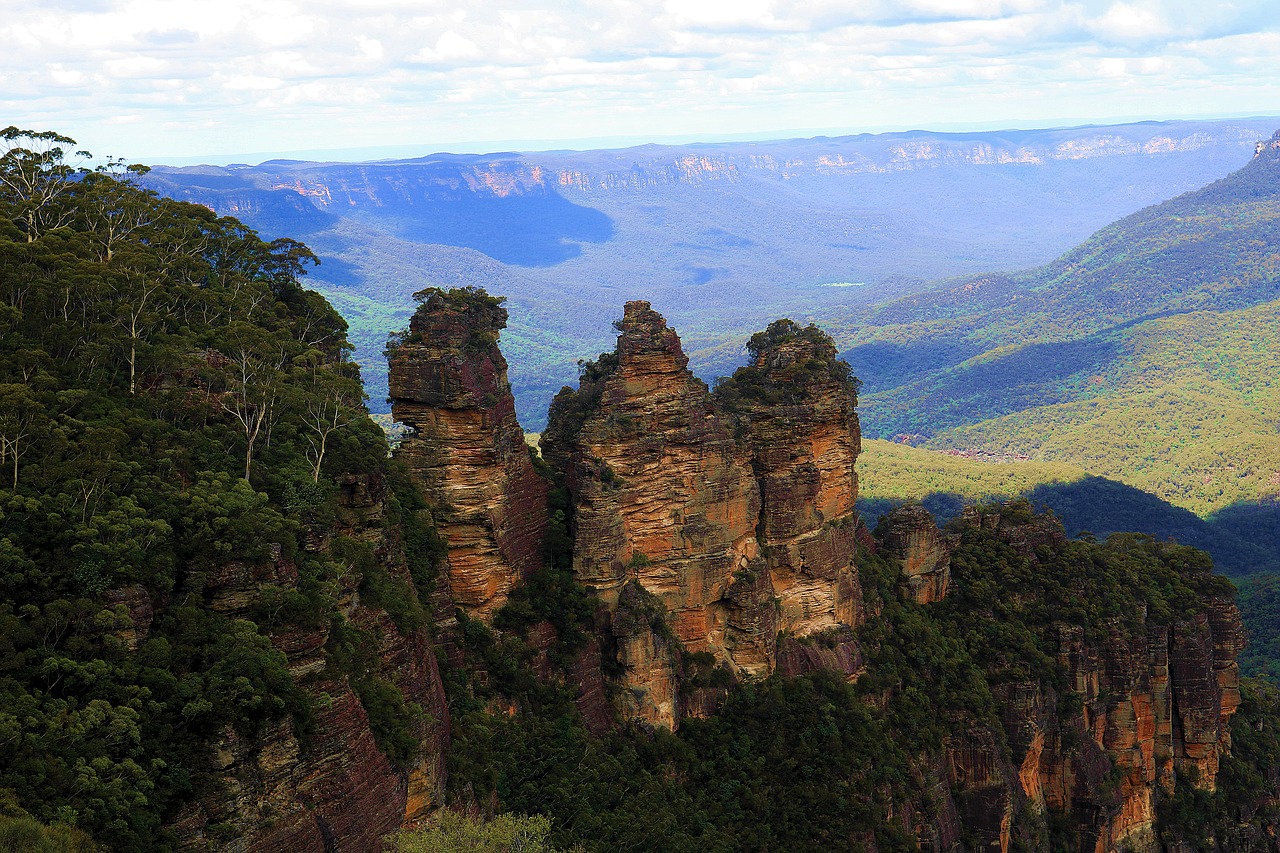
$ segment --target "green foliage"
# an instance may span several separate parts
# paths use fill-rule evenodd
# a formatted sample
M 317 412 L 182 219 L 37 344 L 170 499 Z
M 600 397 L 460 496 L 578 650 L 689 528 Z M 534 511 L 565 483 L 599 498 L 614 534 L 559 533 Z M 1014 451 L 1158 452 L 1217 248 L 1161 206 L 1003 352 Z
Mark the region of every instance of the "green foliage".
M 447 556 L 447 545 L 437 531 L 425 501 L 410 479 L 408 472 L 402 462 L 394 459 L 388 466 L 388 486 L 390 494 L 387 503 L 386 523 L 391 528 L 399 531 L 402 539 L 407 567 L 420 605 L 424 614 L 434 607 L 433 597 L 442 564 Z
M 469 329 L 469 335 L 465 345 L 470 352 L 482 352 L 497 345 L 498 331 L 506 326 L 507 312 L 503 305 L 505 297 L 489 295 L 483 287 L 468 285 L 456 288 L 429 287 L 414 293 L 413 297 L 418 304 L 418 312 L 442 312 L 461 315 L 459 325 Z M 384 351 L 389 360 L 404 343 L 421 342 L 422 331 L 411 321 L 409 327 L 390 333 Z
M 1280 323 L 1280 302 L 1229 312 L 1202 312 L 1155 319 L 1112 333 L 1116 353 L 1109 365 L 1089 367 L 1070 380 L 1075 386 L 1050 399 L 1034 401 L 1005 416 L 990 399 L 974 403 L 983 413 L 937 437 L 932 444 L 942 447 L 982 447 L 997 453 L 1029 455 L 1043 461 L 1069 462 L 1097 474 L 1119 479 L 1203 516 L 1237 503 L 1264 500 L 1280 491 L 1268 461 L 1280 455 L 1280 441 L 1272 425 L 1280 414 L 1280 389 L 1274 378 L 1280 370 L 1280 357 L 1269 343 Z
M 553 653 L 558 664 L 567 665 L 586 643 L 597 601 L 575 580 L 567 567 L 548 566 L 536 572 L 513 590 L 504 606 L 495 616 L 493 623 L 498 630 L 521 633 L 534 624 L 545 621 L 551 624 L 556 633 L 556 645 Z
M 1249 643 L 1239 657 L 1242 675 L 1262 677 L 1274 684 L 1280 684 L 1280 575 L 1265 575 L 1241 581 L 1239 588 L 1239 604 L 1244 622 L 1249 631 Z
M 873 835 L 884 849 L 902 850 L 903 837 L 885 824 L 885 786 L 908 779 L 907 763 L 873 713 L 839 677 L 824 674 L 792 680 L 773 679 L 735 692 L 721 713 L 707 720 L 688 720 L 678 734 L 631 729 L 594 739 L 570 713 L 524 713 L 517 719 L 472 712 L 459 721 L 451 764 L 451 789 L 474 791 L 478 797 L 494 790 L 501 809 L 552 817 L 551 843 L 563 846 L 578 844 L 587 850 L 643 849 L 728 851 L 749 849 L 828 850 L 863 832 Z
M 738 368 L 731 377 L 717 379 L 715 386 L 716 401 L 728 411 L 738 411 L 751 404 L 786 405 L 798 403 L 817 395 L 848 394 L 854 404 L 862 382 L 853 376 L 848 363 L 838 358 L 836 347 L 830 336 L 813 324 L 803 327 L 788 318 L 773 321 L 764 331 L 756 333 L 746 342 L 750 363 Z M 787 359 L 779 359 L 776 354 L 784 347 L 788 349 Z
M 1063 463 L 1031 462 L 987 462 L 944 454 L 882 440 L 864 439 L 858 460 L 859 484 L 859 499 L 871 501 L 922 501 L 933 494 L 955 494 L 970 502 L 981 502 L 1022 496 L 1042 484 L 1079 482 L 1087 475 L 1082 469 Z
M 70 826 L 62 825 L 46 826 L 28 817 L 0 817 L 0 853 L 91 853 L 99 849 L 86 834 Z
M 305 744 L 312 725 L 312 707 L 266 633 L 328 622 L 342 562 L 300 549 L 298 533 L 338 512 L 331 474 L 378 472 L 385 466 L 386 442 L 364 415 L 358 370 L 349 360 L 345 321 L 321 298 L 298 283 L 315 256 L 293 239 L 264 240 L 240 223 L 197 205 L 160 198 L 135 183 L 145 169 L 114 161 L 91 173 L 74 168 L 67 138 L 8 128 L 0 151 L 0 761 L 0 784 L 50 837 L 78 839 L 74 825 L 111 850 L 165 850 L 174 843 L 161 826 L 191 798 L 210 789 L 208 754 L 229 727 L 251 738 L 266 724 L 289 719 Z M 265 585 L 239 619 L 207 607 L 221 574 L 252 574 L 265 567 L 299 574 L 298 584 Z M 375 575 L 369 586 L 391 601 L 396 591 Z M 25 814 L 3 831 L 31 833 Z M 395 703 L 371 689 L 370 705 Z
M 361 578 L 359 589 L 362 599 L 372 606 L 385 610 L 391 617 L 401 632 L 408 633 L 423 626 L 425 619 L 423 607 L 416 588 L 410 579 L 393 575 L 386 556 L 376 553 L 372 544 L 348 537 L 335 537 L 330 546 L 330 552 L 335 559 L 343 562 Z
M 339 614 L 333 618 L 326 647 L 327 671 L 334 676 L 346 676 L 351 687 L 365 709 L 376 745 L 396 767 L 403 769 L 411 765 L 420 752 L 421 745 L 414 733 L 416 723 L 424 718 L 425 710 L 415 703 L 407 702 L 399 688 L 382 674 L 378 650 L 378 637 L 371 632 L 356 627 Z
M 1222 850 L 1220 832 L 1230 826 L 1235 836 L 1245 840 L 1251 835 L 1260 839 L 1280 817 L 1280 809 L 1275 800 L 1275 768 L 1280 767 L 1280 691 L 1271 683 L 1247 679 L 1242 682 L 1242 704 L 1231 720 L 1232 747 L 1230 756 L 1224 756 L 1215 791 L 1210 792 L 1195 786 L 1193 779 L 1179 776 L 1173 796 L 1161 800 L 1158 805 L 1160 839 L 1163 844 L 1205 853 Z
M 616 352 L 601 353 L 595 361 L 579 361 L 579 386 L 577 390 L 565 385 L 555 396 L 551 404 L 548 415 L 547 428 L 543 435 L 549 453 L 554 453 L 556 443 L 570 444 L 581 431 L 586 422 L 598 409 L 605 382 L 617 369 L 619 360 Z
M 430 826 L 423 829 L 401 831 L 390 838 L 392 853 L 523 853 L 556 853 L 560 848 L 553 847 L 548 840 L 551 830 L 551 821 L 543 815 L 526 816 L 509 814 L 498 815 L 487 821 L 459 812 L 445 810 L 437 813 Z
M 862 422 L 869 435 L 920 434 L 938 448 L 981 448 L 994 453 L 1068 463 L 1139 488 L 1204 516 L 1239 503 L 1266 502 L 1280 492 L 1270 460 L 1280 454 L 1274 423 L 1280 415 L 1275 337 L 1280 307 L 1274 246 L 1280 237 L 1280 197 L 1274 187 L 1280 164 L 1271 150 L 1222 181 L 1121 219 L 1049 265 L 1022 273 L 945 282 L 925 292 L 883 305 L 843 327 L 842 336 L 860 343 L 847 357 L 874 385 Z
M 352 685 L 369 718 L 369 724 L 377 745 L 395 767 L 402 768 L 410 767 L 422 748 L 411 725 L 425 713 L 417 703 L 406 702 L 403 695 L 395 685 L 382 678 L 374 676 L 366 679 L 355 681 Z
M 1061 518 L 1069 536 L 1092 535 L 1101 538 L 1119 531 L 1139 531 L 1161 539 L 1172 539 L 1209 552 L 1219 570 L 1233 576 L 1280 570 L 1280 541 L 1273 535 L 1280 509 L 1270 505 L 1235 506 L 1206 520 L 1136 488 L 1110 479 L 1087 475 L 1083 470 L 1064 463 L 1033 461 L 986 461 L 981 458 L 966 458 L 881 440 L 865 439 L 858 461 L 859 483 L 859 509 L 865 518 L 873 518 L 904 502 L 917 501 L 940 518 L 953 518 L 967 505 L 990 500 L 1027 497 L 1036 505 L 1047 507 Z

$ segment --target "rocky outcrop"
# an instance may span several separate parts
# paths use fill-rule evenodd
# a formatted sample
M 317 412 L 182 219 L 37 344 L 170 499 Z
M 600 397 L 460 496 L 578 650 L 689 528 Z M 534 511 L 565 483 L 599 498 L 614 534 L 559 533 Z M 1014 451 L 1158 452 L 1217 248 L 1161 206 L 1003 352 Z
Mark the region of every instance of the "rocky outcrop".
M 919 604 L 928 604 L 945 598 L 950 580 L 950 557 L 955 541 L 942 535 L 932 514 L 919 505 L 906 505 L 893 511 L 876 527 L 887 554 L 902 562 L 903 582 L 907 596 Z
M 1016 772 L 1009 775 L 1009 802 L 1024 799 L 1029 813 L 1065 815 L 1082 851 L 1161 850 L 1156 831 L 1157 803 L 1179 784 L 1193 784 L 1212 791 L 1222 758 L 1230 748 L 1229 719 L 1240 704 L 1238 666 L 1234 660 L 1244 645 L 1239 611 L 1229 598 L 1208 597 L 1205 609 L 1164 623 L 1143 612 L 1111 622 L 1100 635 L 1075 625 L 1057 624 L 1051 635 L 1058 668 L 1065 674 L 1068 694 L 1061 696 L 1033 681 L 1004 682 L 994 689 Z M 1067 544 L 1055 519 L 1029 516 L 1025 507 L 1015 506 L 1006 510 L 968 510 L 964 522 L 990 532 L 1030 561 L 1031 571 L 1042 571 L 1036 550 L 1061 553 Z M 953 777 L 961 765 L 995 760 L 998 750 L 950 755 Z M 997 823 L 995 812 L 967 824 L 990 834 Z M 1006 848 L 1012 836 L 1005 832 L 990 836 Z M 955 783 L 964 802 L 972 785 Z
M 622 680 L 626 688 L 618 699 L 619 711 L 624 719 L 640 719 L 653 724 L 675 729 L 681 716 L 679 697 L 680 653 L 675 636 L 667 622 L 668 612 L 662 600 L 645 589 L 638 581 L 633 579 L 622 586 L 610 619 L 611 634 L 616 645 L 616 659 L 623 672 Z
M 104 599 L 107 605 L 119 615 L 119 626 L 114 635 L 123 641 L 129 651 L 136 651 L 149 635 L 154 615 L 154 610 L 150 595 L 146 588 L 138 583 L 130 586 L 105 592 Z
M 766 550 L 772 590 L 779 603 L 779 629 L 801 638 L 842 626 L 859 626 L 863 621 L 861 591 L 853 561 L 858 534 L 856 461 L 861 448 L 855 383 L 829 337 L 813 326 L 803 328 L 789 320 L 778 320 L 748 342 L 752 362 L 718 387 L 717 398 L 723 408 L 735 414 L 750 446 L 752 465 L 762 496 L 757 533 Z
M 708 653 L 740 677 L 763 677 L 778 667 L 778 633 L 794 639 L 856 627 L 862 620 L 861 591 L 853 561 L 860 530 L 854 507 L 857 491 L 854 467 L 860 444 L 852 382 L 827 336 L 782 320 L 758 342 L 751 365 L 713 395 L 689 370 L 678 337 L 646 302 L 629 302 L 620 321 L 617 350 L 584 367 L 578 390 L 564 389 L 555 400 L 541 445 L 548 462 L 563 473 L 573 500 L 574 575 L 596 590 L 611 611 L 624 612 L 623 591 L 636 589 L 661 601 L 665 628 L 685 653 Z M 676 665 L 663 636 L 624 618 L 612 627 L 627 686 L 635 698 L 622 701 L 624 715 L 638 714 L 653 724 L 674 725 L 680 716 Z M 851 675 L 860 659 L 847 631 L 840 652 L 810 654 L 798 646 L 787 653 L 789 672 L 831 664 Z
M 661 600 L 673 636 L 690 652 L 710 652 L 742 672 L 760 676 L 770 671 L 776 627 L 761 603 L 760 575 L 767 573 L 754 532 L 761 501 L 747 450 L 734 439 L 729 422 L 715 410 L 707 387 L 690 372 L 677 335 L 646 302 L 630 302 L 619 324 L 618 350 L 585 369 L 579 391 L 564 390 L 556 398 L 542 443 L 544 457 L 563 472 L 573 499 L 574 574 L 581 583 L 593 587 L 611 610 L 617 610 L 629 581 Z M 674 684 L 669 682 L 662 643 L 614 626 L 621 654 L 627 656 L 628 685 L 656 692 L 644 718 L 670 725 L 674 719 Z M 646 669 L 654 659 L 661 661 L 651 673 Z
M 318 738 L 304 751 L 287 722 L 281 722 L 249 739 L 228 728 L 210 758 L 211 769 L 220 779 L 220 790 L 191 804 L 177 817 L 174 828 L 185 850 L 223 850 L 227 836 L 237 837 L 237 849 L 252 851 L 322 851 L 333 849 L 334 839 L 342 839 L 343 850 L 380 851 L 382 835 L 400 826 L 405 795 L 404 781 L 375 745 L 364 709 L 356 695 L 344 685 L 330 683 L 314 720 Z
M 1257 142 L 1255 146 L 1255 158 L 1261 157 L 1270 151 L 1274 157 L 1274 152 L 1280 151 L 1280 130 L 1277 130 L 1270 139 Z
M 515 412 L 504 359 L 497 346 L 499 332 L 505 325 L 507 314 L 500 301 L 479 290 L 427 291 L 406 335 L 389 359 L 393 416 L 413 429 L 396 451 L 432 503 L 439 533 L 449 546 L 449 582 L 453 603 L 486 621 L 504 603 L 511 588 L 543 563 L 543 543 L 548 525 L 547 484 L 534 470 Z

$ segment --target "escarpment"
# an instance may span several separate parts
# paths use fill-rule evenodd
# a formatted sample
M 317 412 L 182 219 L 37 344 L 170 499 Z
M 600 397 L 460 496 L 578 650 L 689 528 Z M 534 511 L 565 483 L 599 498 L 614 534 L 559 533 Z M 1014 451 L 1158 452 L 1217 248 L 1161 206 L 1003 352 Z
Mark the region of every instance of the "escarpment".
M 228 725 L 214 742 L 201 769 L 217 783 L 184 808 L 172 821 L 172 831 L 184 850 L 305 851 L 382 849 L 382 838 L 408 821 L 419 820 L 443 801 L 450 726 L 444 687 L 425 620 L 406 614 L 387 589 L 411 596 L 415 587 L 405 551 L 403 529 L 383 518 L 389 496 L 384 475 L 377 473 L 338 477 L 338 518 L 313 527 L 304 538 L 305 558 L 343 566 L 334 587 L 337 621 L 302 619 L 275 630 L 270 643 L 285 657 L 290 675 L 305 693 L 313 714 L 301 732 L 296 720 L 277 720 L 250 735 Z M 301 576 L 293 560 L 281 555 L 278 545 L 269 559 L 253 565 L 237 562 L 219 565 L 205 575 L 205 593 L 212 609 L 238 619 L 282 609 L 289 596 L 297 595 Z M 401 715 L 388 733 L 387 708 Z M 234 849 L 224 844 L 231 836 L 237 840 Z
M 628 719 L 676 730 L 684 719 L 715 715 L 736 682 L 832 671 L 881 719 L 913 784 L 882 789 L 886 822 L 913 837 L 921 850 L 1041 848 L 1051 837 L 1078 851 L 1162 850 L 1161 806 L 1193 789 L 1212 791 L 1231 745 L 1230 720 L 1240 701 L 1237 655 L 1243 644 L 1238 611 L 1193 550 L 1118 536 L 1104 545 L 1070 542 L 1057 521 L 1020 505 L 971 508 L 946 531 L 919 505 L 889 512 L 872 535 L 857 517 L 858 387 L 823 332 L 781 320 L 750 340 L 748 364 L 710 390 L 690 372 L 677 335 L 646 302 L 627 303 L 615 351 L 583 366 L 580 386 L 557 395 L 540 448 L 551 471 L 535 471 L 511 412 L 494 339 L 503 319 L 492 302 L 429 294 L 393 364 L 397 409 L 418 431 L 399 450 L 435 508 L 450 562 L 437 588 L 438 609 L 457 604 L 494 630 L 523 632 L 539 679 L 566 686 L 591 732 Z M 555 478 L 571 547 L 563 564 L 596 604 L 588 640 L 554 665 L 557 629 L 535 610 L 520 586 L 552 565 L 551 550 L 511 549 L 561 527 L 547 515 L 548 478 Z M 535 524 L 511 527 L 514 496 L 537 494 Z M 520 715 L 524 700 L 507 699 L 490 686 L 480 690 L 491 713 Z M 445 632 L 451 666 L 466 665 L 465 637 Z M 458 434 L 469 436 L 468 453 L 451 444 Z M 891 728 L 911 718 L 922 732 Z M 500 590 L 486 599 L 466 590 Z
M 1025 502 L 972 508 L 944 532 L 920 507 L 899 508 L 870 534 L 856 517 L 857 385 L 822 332 L 781 320 L 750 341 L 750 363 L 712 391 L 690 374 L 676 335 L 645 302 L 626 306 L 616 351 L 584 366 L 581 386 L 558 396 L 543 460 L 524 446 L 496 343 L 506 312 L 482 290 L 426 291 L 411 326 L 392 348 L 397 415 L 414 430 L 391 461 L 385 436 L 366 415 L 340 317 L 296 280 L 307 250 L 96 173 L 71 183 L 66 226 L 44 233 L 0 192 L 0 280 L 22 303 L 7 306 L 0 386 L 6 476 L 0 496 L 0 848 L 79 847 L 83 832 L 104 850 L 375 852 L 437 808 L 546 817 L 556 850 L 833 850 L 1235 851 L 1272 849 L 1280 821 L 1280 691 L 1240 680 L 1236 660 L 1244 640 L 1231 588 L 1196 550 L 1131 534 L 1077 542 Z M 108 321 L 133 304 L 88 202 L 118 202 L 153 222 L 113 250 L 146 282 L 148 341 Z M 9 165 L 56 166 L 57 159 L 14 147 Z
M 1049 656 L 1038 672 L 1023 663 L 1009 668 L 1008 652 L 995 640 L 986 649 L 988 674 L 1012 764 L 1002 775 L 984 772 L 987 802 L 994 796 L 1002 805 L 980 821 L 985 836 L 1005 848 L 1018 834 L 1008 828 L 1034 824 L 1041 816 L 1054 814 L 1082 851 L 1162 850 L 1158 816 L 1160 802 L 1189 787 L 1213 791 L 1223 757 L 1231 751 L 1230 719 L 1240 704 L 1240 678 L 1235 658 L 1244 645 L 1240 616 L 1222 581 L 1193 550 L 1137 537 L 1117 536 L 1101 547 L 1068 543 L 1056 519 L 1030 516 L 1022 507 L 967 510 L 953 546 L 960 562 L 954 582 L 959 587 L 956 616 L 980 623 L 1000 614 L 1030 627 Z M 975 777 L 971 765 L 1000 766 L 999 744 L 976 749 L 970 747 L 949 753 L 953 783 Z M 1022 587 L 1000 590 L 1010 601 L 980 601 L 988 580 L 1009 580 L 1020 575 L 1028 579 Z M 975 560 L 1006 561 L 1004 570 L 997 573 Z M 899 525 L 890 525 L 884 537 L 900 537 Z
M 477 290 L 425 291 L 406 335 L 391 355 L 389 379 L 393 416 L 413 429 L 397 451 L 433 504 L 440 534 L 449 545 L 448 580 L 454 604 L 487 620 L 502 605 L 513 586 L 541 565 L 548 522 L 546 481 L 535 473 L 515 411 L 507 375 L 507 364 L 497 346 L 499 331 L 505 327 L 507 313 L 500 300 Z

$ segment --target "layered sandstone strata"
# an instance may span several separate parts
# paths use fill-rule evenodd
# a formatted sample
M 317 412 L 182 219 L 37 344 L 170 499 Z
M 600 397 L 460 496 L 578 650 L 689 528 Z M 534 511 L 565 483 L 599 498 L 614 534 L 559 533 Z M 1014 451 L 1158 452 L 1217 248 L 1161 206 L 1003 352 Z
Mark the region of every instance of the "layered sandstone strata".
M 626 583 L 633 582 L 662 602 L 672 634 L 690 652 L 708 651 L 743 672 L 762 675 L 770 671 L 776 626 L 759 605 L 756 581 L 766 571 L 754 532 L 761 501 L 747 450 L 735 440 L 727 420 L 716 411 L 707 387 L 690 372 L 677 335 L 646 302 L 630 302 L 619 326 L 618 350 L 585 369 L 578 391 L 563 390 L 554 403 L 541 447 L 549 463 L 563 471 L 574 502 L 574 572 L 579 581 L 594 588 L 612 611 L 618 609 Z M 647 719 L 671 725 L 675 717 L 665 680 L 649 672 L 668 669 L 667 663 L 650 665 L 650 657 L 666 653 L 629 629 L 617 632 L 629 683 L 654 695 L 639 702 Z
M 805 328 L 789 320 L 778 320 L 747 344 L 753 361 L 719 386 L 716 396 L 722 407 L 736 415 L 751 451 L 752 465 L 763 495 L 757 533 L 766 551 L 772 589 L 780 604 L 780 629 L 797 638 L 834 630 L 840 625 L 856 627 L 863 622 L 861 591 L 853 561 L 858 534 L 856 461 L 861 448 L 855 383 L 829 337 L 813 326 Z
M 1011 841 L 1007 828 L 1009 807 L 1022 800 L 1032 812 L 1065 814 L 1084 851 L 1161 850 L 1156 831 L 1156 803 L 1181 783 L 1213 789 L 1221 760 L 1230 750 L 1229 720 L 1240 704 L 1238 657 L 1245 640 L 1239 611 L 1229 598 L 1209 596 L 1206 609 L 1163 624 L 1143 613 L 1132 614 L 1131 626 L 1116 621 L 1101 635 L 1088 636 L 1080 626 L 1058 624 L 1051 635 L 1057 663 L 1078 703 L 1067 702 L 1037 681 L 1005 682 L 994 689 L 1017 773 L 1010 775 L 1003 813 L 975 823 L 986 836 L 1006 847 Z M 1060 552 L 1067 546 L 1060 524 L 1047 517 L 1024 519 L 997 511 L 968 510 L 964 522 L 988 530 L 1031 561 L 1032 571 L 1040 570 L 1037 548 Z M 953 771 L 976 761 L 996 765 L 998 749 L 983 758 L 974 757 L 981 751 L 950 755 Z
M 574 575 L 596 589 L 611 611 L 618 611 L 629 583 L 663 603 L 664 623 L 685 653 L 708 653 L 740 676 L 762 677 L 778 665 L 777 638 L 817 637 L 842 645 L 823 655 L 794 647 L 787 653 L 788 671 L 805 671 L 820 660 L 852 673 L 859 659 L 850 628 L 861 624 L 861 591 L 853 558 L 860 531 L 854 507 L 857 491 L 854 467 L 860 444 L 853 385 L 826 335 L 781 320 L 754 351 L 754 362 L 714 395 L 690 371 L 677 334 L 644 302 L 629 302 L 619 323 L 618 349 L 585 366 L 578 390 L 564 389 L 553 404 L 542 446 L 547 461 L 562 472 L 573 499 Z M 677 673 L 660 635 L 624 620 L 626 628 L 613 630 L 626 682 L 637 698 L 621 710 L 667 726 L 679 719 Z
M 548 527 L 547 484 L 534 470 L 516 415 L 504 360 L 496 343 L 508 316 L 500 301 L 481 290 L 463 289 L 450 291 L 429 290 L 411 321 L 408 333 L 391 356 L 389 380 L 393 415 L 413 429 L 397 450 L 432 505 L 439 533 L 448 544 L 449 584 L 454 604 L 487 621 L 504 602 L 513 586 L 543 564 L 542 544 Z
M 333 671 L 325 652 L 331 622 L 282 628 L 271 635 L 272 645 L 285 656 L 291 674 L 307 693 L 314 714 L 304 745 L 289 718 L 272 722 L 250 737 L 227 726 L 208 755 L 207 770 L 219 783 L 183 809 L 171 823 L 175 836 L 183 849 L 309 852 L 336 849 L 373 852 L 383 850 L 384 837 L 408 821 L 421 819 L 442 800 L 446 777 L 445 757 L 449 742 L 449 712 L 428 628 L 400 626 L 383 609 L 361 602 L 359 570 L 341 573 L 334 590 L 337 608 L 348 625 L 374 641 L 363 669 L 394 688 L 408 705 L 421 711 L 405 724 L 418 746 L 415 756 L 395 767 L 376 743 L 369 716 L 349 675 Z M 398 529 L 383 524 L 387 488 L 381 475 L 356 475 L 339 478 L 339 512 L 336 521 L 303 537 L 308 552 L 318 559 L 335 559 L 329 547 L 339 539 L 366 546 L 379 571 L 408 590 L 414 590 Z M 262 607 L 265 595 L 296 590 L 300 576 L 293 561 L 283 558 L 278 547 L 260 564 L 227 563 L 204 574 L 204 594 L 213 609 L 232 617 L 245 616 Z M 224 835 L 235 837 L 234 847 L 224 844 Z
M 944 599 L 950 583 L 950 559 L 954 541 L 941 533 L 932 514 L 919 505 L 906 505 L 891 512 L 880 524 L 878 532 L 887 554 L 902 562 L 903 584 L 906 595 L 919 604 L 927 604 Z

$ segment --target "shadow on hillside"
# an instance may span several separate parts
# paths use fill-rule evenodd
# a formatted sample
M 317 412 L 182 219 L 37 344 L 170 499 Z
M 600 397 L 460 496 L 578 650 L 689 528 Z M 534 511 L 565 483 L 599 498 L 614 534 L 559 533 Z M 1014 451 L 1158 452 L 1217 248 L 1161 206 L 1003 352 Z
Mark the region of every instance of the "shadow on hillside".
M 1052 510 L 1062 520 L 1069 537 L 1088 532 L 1101 539 L 1115 532 L 1139 532 L 1203 549 L 1211 555 L 1219 572 L 1236 577 L 1266 572 L 1280 572 L 1280 505 L 1237 505 L 1223 510 L 1208 521 L 1139 489 L 1106 478 L 1091 476 L 1070 484 L 1041 484 L 1027 495 L 1035 505 Z M 976 502 L 957 494 L 932 493 L 920 502 L 942 522 L 958 515 L 965 505 Z M 907 500 L 879 499 L 858 501 L 858 510 L 871 525 L 879 516 Z
M 907 383 L 931 371 L 952 367 L 981 352 L 983 347 L 966 341 L 943 337 L 904 344 L 880 341 L 858 345 L 841 353 L 840 357 L 849 363 L 855 375 L 862 379 L 868 391 L 888 390 Z
M 327 254 L 322 254 L 319 267 L 311 272 L 310 277 L 338 287 L 358 287 L 364 283 L 364 272 L 357 266 L 349 262 Z
M 418 243 L 438 244 L 471 248 L 503 263 L 529 267 L 549 267 L 581 255 L 581 243 L 601 243 L 611 239 L 615 232 L 613 220 L 601 211 L 575 204 L 552 191 L 500 196 L 465 193 L 443 198 L 433 198 L 400 207 L 394 213 L 399 237 Z
M 237 185 L 234 181 L 217 181 L 218 176 L 201 176 L 199 184 L 180 184 L 167 179 L 165 175 L 145 181 L 144 186 L 172 198 L 201 205 L 217 211 L 219 215 L 231 215 L 259 232 L 260 236 L 268 240 L 284 236 L 301 239 L 334 226 L 339 218 L 334 214 L 321 210 L 297 192 L 287 189 L 268 190 Z

